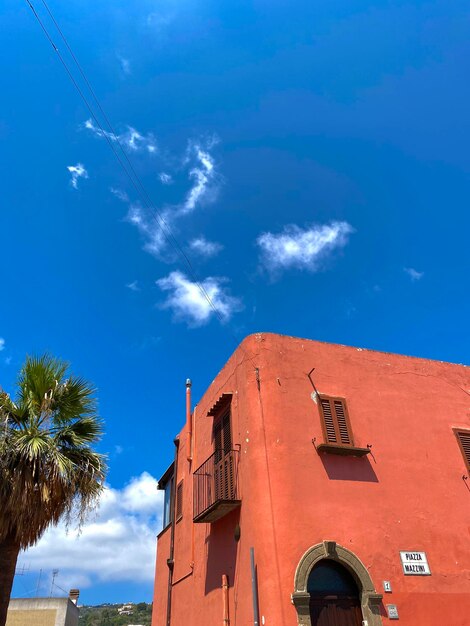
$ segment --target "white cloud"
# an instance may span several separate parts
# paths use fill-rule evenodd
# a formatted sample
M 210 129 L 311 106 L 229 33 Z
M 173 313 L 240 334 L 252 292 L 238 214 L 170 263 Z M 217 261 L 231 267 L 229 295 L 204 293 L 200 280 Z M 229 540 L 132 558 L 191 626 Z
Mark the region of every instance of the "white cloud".
M 319 271 L 322 262 L 334 250 L 345 246 L 348 242 L 349 235 L 355 231 L 347 222 L 333 222 L 329 224 L 313 226 L 304 230 L 295 225 L 286 226 L 281 234 L 267 232 L 260 235 L 257 240 L 260 251 L 260 259 L 263 266 L 271 272 L 275 272 L 283 269 L 294 268 L 312 271 Z
M 135 280 L 130 283 L 126 284 L 126 287 L 132 291 L 136 292 L 139 291 L 140 291 L 140 287 L 138 286 L 138 282 L 139 281 Z
M 195 165 L 189 170 L 189 178 L 193 181 L 193 185 L 187 194 L 185 200 L 179 207 L 179 213 L 184 215 L 194 211 L 199 204 L 215 200 L 218 190 L 217 179 L 214 160 L 208 150 L 216 143 L 217 139 L 213 138 L 208 141 L 206 147 L 199 143 L 190 143 L 188 149 L 185 162 L 190 162 L 191 158 L 195 159 Z
M 144 240 L 144 250 L 157 257 L 160 257 L 166 244 L 166 238 L 160 225 L 163 219 L 163 228 L 170 226 L 170 216 L 168 212 L 164 212 L 161 216 L 160 220 L 149 211 L 144 208 L 140 204 L 136 203 L 130 205 L 126 219 L 137 228 Z
M 194 239 L 190 243 L 190 249 L 197 254 L 209 258 L 214 256 L 218 254 L 223 248 L 221 244 L 217 242 L 208 241 L 203 235 L 199 237 Z
M 173 179 L 172 176 L 164 172 L 160 172 L 162 173 L 159 173 L 159 178 L 162 184 L 167 185 L 169 185 L 173 183 Z
M 0 352 L 4 350 L 5 346 L 5 339 L 1 337 L 0 338 Z
M 83 178 L 88 179 L 88 173 L 83 164 L 79 163 L 73 166 L 66 166 L 71 175 L 71 184 L 74 189 L 78 189 L 78 182 L 79 178 Z
M 80 535 L 72 531 L 68 532 L 63 524 L 48 530 L 38 544 L 20 555 L 20 561 L 30 564 L 33 570 L 46 570 L 59 569 L 60 574 L 56 582 L 65 589 L 90 586 L 98 582 L 115 581 L 144 582 L 152 581 L 154 576 L 155 550 L 155 536 L 162 526 L 163 493 L 157 490 L 157 480 L 146 471 L 134 478 L 122 489 L 114 489 L 110 486 L 106 487 L 102 495 L 99 509 L 83 527 Z
M 178 320 L 186 320 L 190 326 L 198 326 L 208 323 L 215 313 L 209 301 L 202 292 L 197 283 L 191 281 L 182 273 L 178 271 L 173 271 L 167 277 L 157 280 L 156 283 L 162 291 L 170 292 L 162 307 L 171 309 Z M 209 277 L 200 282 L 200 283 L 216 309 L 222 321 L 227 321 L 233 314 L 241 309 L 242 305 L 239 299 L 229 295 L 223 286 L 227 279 L 216 277 Z
M 424 276 L 424 272 L 420 272 L 413 268 L 403 268 L 404 270 L 410 277 L 413 282 L 419 280 Z
M 123 202 L 127 202 L 129 201 L 129 197 L 127 193 L 119 188 L 110 187 L 109 190 L 113 195 Z
M 181 165 L 186 171 L 193 184 L 181 201 L 154 210 L 149 206 L 142 206 L 138 201 L 129 204 L 126 220 L 136 227 L 144 241 L 143 249 L 161 260 L 167 261 L 174 261 L 175 255 L 168 247 L 168 239 L 172 237 L 178 220 L 191 213 L 201 204 L 210 202 L 215 200 L 221 178 L 216 171 L 214 158 L 209 151 L 218 141 L 216 137 L 189 143 Z M 206 257 L 214 256 L 222 249 L 221 245 L 215 242 L 210 242 L 202 237 L 194 239 L 190 244 L 191 249 L 196 253 Z M 126 138 L 127 145 L 131 149 L 140 149 L 145 138 L 133 129 L 129 128 Z M 91 119 L 85 121 L 85 127 L 100 137 L 105 137 L 116 142 L 116 137 L 96 127 Z M 120 188 L 110 187 L 110 192 L 123 202 L 129 203 L 129 196 Z M 167 185 L 174 183 L 172 176 L 168 173 L 163 171 L 157 174 L 162 184 Z M 123 140 L 124 135 L 119 135 L 119 141 Z
M 117 141 L 122 145 L 128 148 L 128 150 L 133 152 L 146 151 L 152 154 L 157 150 L 154 136 L 150 133 L 143 135 L 132 126 L 128 126 L 126 131 L 117 135 L 103 130 L 94 124 L 93 120 L 91 118 L 85 121 L 84 126 L 87 130 L 89 130 L 96 136 L 102 138 L 107 138 L 112 141 Z
M 175 16 L 171 13 L 166 13 L 152 12 L 147 15 L 146 22 L 147 25 L 156 28 L 158 31 L 167 26 L 173 21 Z
M 122 56 L 121 55 L 117 55 L 121 70 L 123 74 L 123 75 L 127 76 L 131 74 L 131 68 L 130 61 Z

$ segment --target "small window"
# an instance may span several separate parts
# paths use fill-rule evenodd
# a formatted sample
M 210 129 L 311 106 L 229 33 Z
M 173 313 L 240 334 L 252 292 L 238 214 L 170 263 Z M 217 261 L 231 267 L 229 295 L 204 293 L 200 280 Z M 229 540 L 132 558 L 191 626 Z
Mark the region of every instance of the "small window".
M 169 525 L 171 521 L 172 507 L 173 476 L 164 484 L 164 499 L 163 522 L 163 526 L 164 528 Z
M 345 399 L 334 397 L 320 396 L 320 405 L 325 443 L 349 446 L 354 445 Z
M 176 493 L 175 516 L 175 520 L 177 521 L 182 518 L 183 514 L 183 481 L 179 481 L 181 482 L 177 485 Z
M 213 431 L 214 451 L 216 454 L 216 462 L 220 461 L 221 459 L 231 451 L 232 447 L 230 409 L 229 409 L 216 420 L 214 424 Z
M 455 434 L 457 438 L 464 460 L 466 464 L 467 470 L 470 471 L 470 430 L 460 430 L 454 429 Z

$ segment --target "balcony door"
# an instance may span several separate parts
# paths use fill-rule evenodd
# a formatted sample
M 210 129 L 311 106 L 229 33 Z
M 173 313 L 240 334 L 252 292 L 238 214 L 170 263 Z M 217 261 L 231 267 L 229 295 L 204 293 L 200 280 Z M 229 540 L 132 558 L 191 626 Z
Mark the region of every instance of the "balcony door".
M 214 491 L 216 500 L 233 500 L 235 496 L 234 467 L 234 460 L 232 450 L 230 408 L 214 423 L 214 452 L 215 456 L 214 477 Z

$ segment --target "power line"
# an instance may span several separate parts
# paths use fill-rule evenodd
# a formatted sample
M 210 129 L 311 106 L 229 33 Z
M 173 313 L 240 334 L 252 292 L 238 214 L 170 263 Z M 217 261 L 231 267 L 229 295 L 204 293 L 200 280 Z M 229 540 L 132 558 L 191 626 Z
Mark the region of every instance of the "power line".
M 223 324 L 225 319 L 212 300 L 204 286 L 200 281 L 188 256 L 172 232 L 170 228 L 153 203 L 125 150 L 109 119 L 100 103 L 92 86 L 46 1 L 41 0 L 45 8 L 64 43 L 110 131 L 105 130 L 67 64 L 47 29 L 30 0 L 26 0 L 34 16 L 59 59 L 71 81 L 93 119 L 102 133 L 118 162 L 130 181 L 132 185 L 162 232 L 167 242 L 173 247 L 188 269 L 188 273 L 219 320 Z M 128 166 L 127 168 L 116 149 L 113 142 L 117 144 Z M 240 341 L 230 327 L 225 326 L 237 343 Z M 256 369 L 251 357 L 243 347 L 243 351 Z

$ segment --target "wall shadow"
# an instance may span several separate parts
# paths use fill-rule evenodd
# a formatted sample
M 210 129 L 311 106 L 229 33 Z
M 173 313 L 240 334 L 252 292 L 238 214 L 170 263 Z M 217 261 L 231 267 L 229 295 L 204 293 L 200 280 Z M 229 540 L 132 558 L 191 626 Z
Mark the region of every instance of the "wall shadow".
M 367 456 L 363 457 L 342 456 L 325 453 L 319 453 L 321 461 L 329 478 L 333 480 L 344 480 L 366 482 L 378 482 L 378 478 Z
M 205 538 L 206 550 L 206 568 L 205 591 L 206 596 L 212 590 L 221 588 L 223 574 L 227 574 L 229 587 L 233 587 L 236 571 L 237 551 L 238 543 L 235 539 L 235 531 L 240 519 L 240 507 L 216 522 L 208 525 L 209 531 Z

